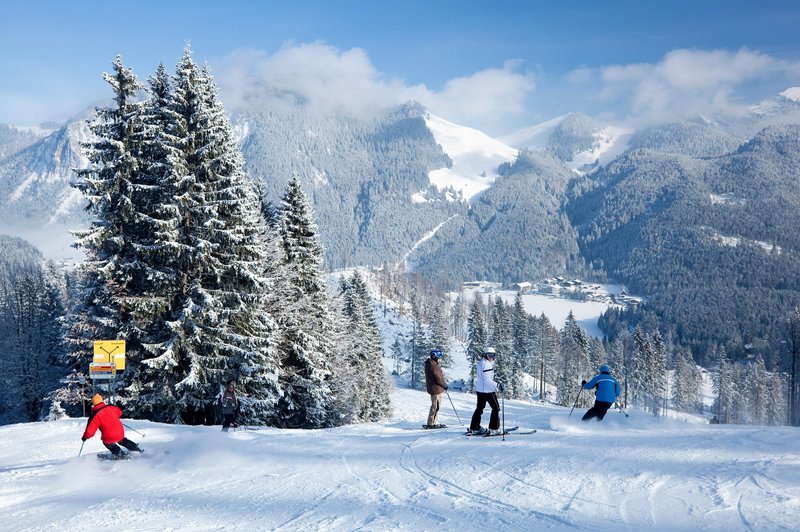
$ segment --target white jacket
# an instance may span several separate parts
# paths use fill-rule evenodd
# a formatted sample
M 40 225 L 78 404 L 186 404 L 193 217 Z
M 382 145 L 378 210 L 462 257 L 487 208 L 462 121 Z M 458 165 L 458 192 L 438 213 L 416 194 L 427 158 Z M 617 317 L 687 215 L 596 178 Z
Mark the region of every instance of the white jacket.
M 481 358 L 477 363 L 475 384 L 475 392 L 490 393 L 495 392 L 497 388 L 494 378 L 494 367 L 493 363 L 485 358 Z

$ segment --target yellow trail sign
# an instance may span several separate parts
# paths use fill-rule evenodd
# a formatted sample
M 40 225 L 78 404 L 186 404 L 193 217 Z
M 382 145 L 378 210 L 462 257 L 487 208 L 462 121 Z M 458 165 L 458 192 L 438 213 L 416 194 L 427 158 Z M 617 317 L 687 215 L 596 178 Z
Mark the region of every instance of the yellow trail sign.
M 94 351 L 93 362 L 96 364 L 114 364 L 116 371 L 124 371 L 125 367 L 125 354 L 126 344 L 124 340 L 96 340 L 94 343 Z

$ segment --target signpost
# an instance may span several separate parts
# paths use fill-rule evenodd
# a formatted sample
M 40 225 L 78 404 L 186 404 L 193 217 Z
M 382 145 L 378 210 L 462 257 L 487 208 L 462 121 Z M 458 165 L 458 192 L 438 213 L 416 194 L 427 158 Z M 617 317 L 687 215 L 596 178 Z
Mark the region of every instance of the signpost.
M 108 392 L 111 399 L 113 396 L 113 384 L 117 373 L 125 370 L 125 354 L 126 344 L 124 340 L 96 340 L 94 343 L 93 362 L 89 364 L 89 378 L 93 381 L 108 381 Z

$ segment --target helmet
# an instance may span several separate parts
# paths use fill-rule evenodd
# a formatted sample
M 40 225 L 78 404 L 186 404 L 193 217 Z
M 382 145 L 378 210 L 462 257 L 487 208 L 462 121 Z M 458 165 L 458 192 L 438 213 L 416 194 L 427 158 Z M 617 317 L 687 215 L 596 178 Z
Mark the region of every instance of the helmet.
M 436 360 L 437 360 L 443 357 L 443 356 L 442 352 L 438 349 L 433 349 L 435 350 L 430 351 L 430 358 Z
M 610 369 L 608 365 L 604 364 L 599 367 L 600 374 L 601 373 L 610 373 Z
M 488 357 L 489 358 L 495 358 L 496 354 L 496 351 L 494 347 L 487 347 L 484 351 L 484 356 Z
M 102 396 L 98 393 L 96 393 L 92 398 L 92 405 L 95 406 L 99 404 L 104 402 L 104 400 Z

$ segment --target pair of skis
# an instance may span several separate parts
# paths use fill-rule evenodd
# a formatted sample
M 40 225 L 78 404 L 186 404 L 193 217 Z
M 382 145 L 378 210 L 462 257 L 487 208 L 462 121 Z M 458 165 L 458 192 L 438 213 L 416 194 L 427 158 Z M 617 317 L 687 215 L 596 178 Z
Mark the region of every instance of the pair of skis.
M 532 434 L 538 431 L 535 429 L 524 431 L 519 431 L 519 426 L 516 426 L 505 429 L 505 431 L 497 434 L 483 433 L 476 434 L 469 431 L 463 434 L 466 436 L 481 436 L 485 437 L 496 436 L 500 436 L 507 435 L 512 432 L 516 434 L 525 435 Z M 438 425 L 434 426 L 422 425 L 422 429 L 429 430 L 433 430 L 447 428 L 447 425 Z
M 506 428 L 505 431 L 496 434 L 492 434 L 488 432 L 484 433 L 476 434 L 469 431 L 463 434 L 466 436 L 480 436 L 485 437 L 502 436 L 507 435 L 513 432 L 519 435 L 526 435 L 535 433 L 538 431 L 535 429 L 524 431 L 519 431 L 519 426 L 513 426 L 515 427 Z

